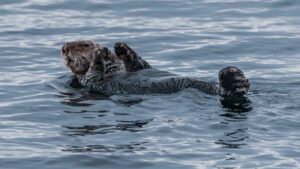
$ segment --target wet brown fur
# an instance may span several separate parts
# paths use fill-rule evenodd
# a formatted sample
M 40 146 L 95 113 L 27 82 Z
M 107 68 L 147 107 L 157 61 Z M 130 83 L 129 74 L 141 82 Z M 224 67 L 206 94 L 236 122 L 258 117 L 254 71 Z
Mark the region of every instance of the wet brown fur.
M 101 72 L 104 74 L 112 74 L 117 72 L 122 71 L 122 64 L 117 58 L 114 53 L 113 53 L 106 47 L 97 43 L 92 41 L 85 40 L 83 41 L 79 41 L 69 42 L 63 45 L 61 52 L 64 61 L 67 67 L 71 69 L 72 73 L 75 75 L 84 75 L 88 72 L 94 72 L 92 71 Z
M 139 70 L 151 68 L 152 67 L 128 46 L 125 43 L 121 42 L 116 43 L 114 47 L 115 53 L 111 52 L 108 48 L 95 42 L 85 40 L 87 41 L 81 41 L 69 42 L 63 45 L 62 50 L 61 50 L 63 59 L 67 67 L 69 67 L 73 73 L 78 79 L 82 85 L 91 86 L 98 89 L 103 92 L 107 87 L 99 85 L 107 78 L 121 72 L 134 72 Z M 219 74 L 219 86 L 215 83 L 205 82 L 191 79 L 188 82 L 184 81 L 177 82 L 183 87 L 178 87 L 177 83 L 172 78 L 162 83 L 177 89 L 186 88 L 195 88 L 210 94 L 218 94 L 225 97 L 230 96 L 241 96 L 247 93 L 250 87 L 250 83 L 241 70 L 234 66 L 230 66 L 221 70 Z M 142 87 L 136 85 L 136 89 L 146 90 Z M 119 88 L 125 91 L 130 89 L 126 88 Z M 114 92 L 107 89 L 110 93 Z M 155 89 L 152 85 L 151 89 Z M 135 90 L 130 92 L 136 92 Z M 101 82 L 100 84 L 96 82 Z

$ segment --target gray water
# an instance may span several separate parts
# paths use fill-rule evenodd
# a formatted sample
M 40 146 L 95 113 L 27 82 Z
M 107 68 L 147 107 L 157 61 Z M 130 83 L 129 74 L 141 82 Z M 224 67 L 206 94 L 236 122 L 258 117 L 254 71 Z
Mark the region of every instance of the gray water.
M 89 168 L 118 168 L 122 169 L 143 168 L 163 169 L 168 168 L 300 168 L 300 87 L 300 2 L 296 0 L 181 0 L 88 0 L 84 1 L 68 0 L 1 0 L 0 7 L 0 169 L 17 168 L 27 169 L 38 168 L 70 168 L 74 169 Z M 208 95 L 192 89 L 188 89 L 174 94 L 120 95 L 105 97 L 79 89 L 70 88 L 67 84 L 72 74 L 65 66 L 60 55 L 60 48 L 65 42 L 83 39 L 93 40 L 112 48 L 115 42 L 124 41 L 141 55 L 155 68 L 184 76 L 193 77 L 207 81 L 217 81 L 217 72 L 227 65 L 233 65 L 242 69 L 251 82 L 251 90 L 246 96 L 244 105 L 239 106 L 229 106 L 221 101 L 219 97 Z

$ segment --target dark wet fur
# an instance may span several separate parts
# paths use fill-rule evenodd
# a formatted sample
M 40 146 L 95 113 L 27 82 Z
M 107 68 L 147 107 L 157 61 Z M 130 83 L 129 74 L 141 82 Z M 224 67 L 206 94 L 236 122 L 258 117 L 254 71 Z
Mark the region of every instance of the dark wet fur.
M 242 71 L 236 67 L 232 66 L 230 66 L 223 69 L 219 72 L 219 80 L 220 86 L 222 89 L 221 95 L 225 96 L 229 95 L 233 95 L 240 96 L 244 95 L 248 92 L 250 85 L 249 81 L 244 75 Z
M 126 43 L 120 42 L 119 42 L 115 44 L 114 49 L 117 56 L 123 60 L 125 67 L 128 72 L 132 72 L 140 70 L 145 69 L 151 68 L 151 66 L 143 59 L 139 56 L 138 56 L 136 52 L 131 49 L 131 48 L 126 45 Z
M 121 72 L 122 64 L 124 64 L 126 70 L 123 71 L 128 73 L 137 72 L 144 70 L 151 69 L 152 67 L 125 43 L 121 42 L 116 43 L 114 47 L 115 55 L 106 47 L 91 41 L 79 41 L 77 42 L 73 42 L 75 46 L 83 42 L 85 43 L 89 43 L 99 48 L 95 50 L 97 52 L 92 53 L 94 55 L 84 58 L 85 59 L 90 58 L 85 63 L 90 63 L 90 66 L 83 66 L 88 68 L 85 74 L 77 74 L 73 71 L 77 78 L 79 84 L 88 87 L 92 91 L 101 93 L 107 95 L 120 94 L 124 93 L 133 94 L 167 93 L 173 93 L 188 88 L 194 88 L 206 93 L 214 95 L 219 95 L 223 97 L 238 96 L 242 96 L 246 94 L 250 86 L 248 79 L 244 76 L 243 72 L 237 68 L 232 66 L 222 69 L 219 73 L 219 84 L 215 82 L 205 82 L 190 78 L 180 77 L 170 77 L 162 79 L 150 80 L 141 81 L 139 77 L 134 78 L 130 77 L 127 79 L 119 79 L 115 76 Z M 68 60 L 67 55 L 63 59 Z M 63 51 L 67 49 L 63 46 Z M 86 53 L 91 53 L 87 49 Z M 72 57 L 76 59 L 76 55 Z M 81 58 L 83 56 L 77 55 Z M 76 68 L 71 67 L 67 64 L 72 69 Z M 79 85 L 74 82 L 77 86 Z

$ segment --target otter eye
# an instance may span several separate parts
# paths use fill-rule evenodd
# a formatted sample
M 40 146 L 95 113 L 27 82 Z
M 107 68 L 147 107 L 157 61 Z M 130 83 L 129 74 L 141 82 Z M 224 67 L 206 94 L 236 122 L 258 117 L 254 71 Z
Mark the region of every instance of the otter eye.
M 83 44 L 83 46 L 87 48 L 88 47 L 91 45 L 87 44 Z

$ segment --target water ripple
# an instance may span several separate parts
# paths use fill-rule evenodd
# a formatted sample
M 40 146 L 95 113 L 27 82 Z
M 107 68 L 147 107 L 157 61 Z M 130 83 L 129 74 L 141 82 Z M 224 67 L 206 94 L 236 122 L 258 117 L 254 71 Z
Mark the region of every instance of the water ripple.
M 251 0 L 206 0 L 202 1 L 158 0 L 147 1 L 127 0 L 123 1 L 91 0 L 86 1 L 64 0 L 27 0 L 21 1 L 12 0 L 0 2 L 0 127 L 0 163 L 3 168 L 71 168 L 300 168 L 299 135 L 299 80 L 300 75 L 299 48 L 299 2 L 293 1 L 271 0 L 267 1 Z M 60 47 L 68 40 L 90 39 L 106 45 L 112 49 L 116 41 L 125 41 L 154 67 L 174 73 L 207 81 L 217 81 L 219 69 L 229 65 L 235 65 L 242 69 L 251 82 L 251 90 L 247 96 L 239 100 L 225 100 L 190 89 L 168 95 L 121 95 L 109 97 L 89 92 L 83 88 L 70 88 L 71 73 L 63 64 L 60 54 Z

